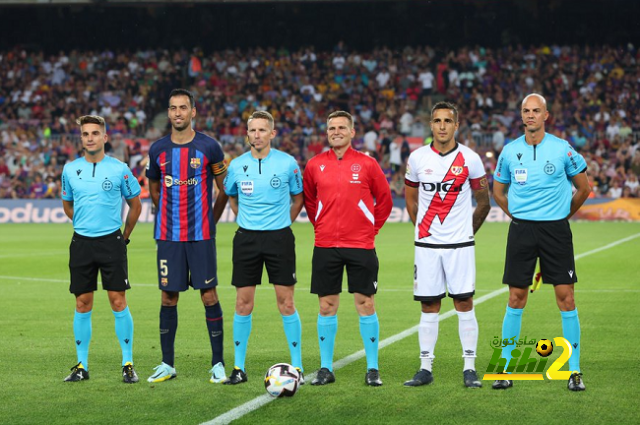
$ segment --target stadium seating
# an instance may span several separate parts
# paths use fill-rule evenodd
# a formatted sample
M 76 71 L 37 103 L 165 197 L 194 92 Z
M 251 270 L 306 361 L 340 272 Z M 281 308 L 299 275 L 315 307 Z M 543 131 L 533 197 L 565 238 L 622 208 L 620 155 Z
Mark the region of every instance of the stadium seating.
M 167 131 L 165 117 L 169 91 L 176 87 L 187 87 L 195 93 L 198 112 L 197 128 L 219 139 L 229 160 L 244 151 L 243 138 L 247 116 L 255 109 L 270 110 L 278 123 L 277 145 L 297 158 L 303 168 L 309 158 L 325 148 L 323 133 L 327 114 L 334 109 L 348 110 L 356 117 L 358 130 L 354 145 L 379 159 L 392 185 L 397 182 L 396 196 L 402 196 L 401 177 L 406 154 L 402 153 L 400 163 L 390 149 L 412 149 L 429 140 L 429 108 L 434 102 L 445 99 L 458 105 L 461 114 L 457 141 L 473 147 L 483 155 L 488 175 L 492 175 L 497 155 L 505 144 L 520 135 L 519 103 L 524 95 L 535 90 L 546 97 L 550 114 L 547 130 L 568 140 L 586 156 L 595 190 L 594 197 L 637 197 L 640 168 L 640 102 L 636 99 L 640 88 L 640 52 L 632 46 L 576 46 L 542 45 L 529 47 L 515 46 L 496 48 L 469 46 L 442 53 L 428 46 L 407 47 L 400 51 L 378 48 L 371 51 L 351 51 L 346 47 L 323 52 L 308 48 L 292 51 L 270 48 L 210 52 L 178 50 L 141 50 L 127 54 L 108 50 L 61 52 L 55 56 L 18 49 L 0 52 L 0 198 L 59 197 L 59 182 L 63 164 L 79 155 L 78 116 L 90 113 L 105 116 L 113 144 L 111 154 L 128 161 L 132 169 L 142 177 L 144 157 L 148 144 Z M 432 79 L 432 89 L 423 89 L 423 81 Z

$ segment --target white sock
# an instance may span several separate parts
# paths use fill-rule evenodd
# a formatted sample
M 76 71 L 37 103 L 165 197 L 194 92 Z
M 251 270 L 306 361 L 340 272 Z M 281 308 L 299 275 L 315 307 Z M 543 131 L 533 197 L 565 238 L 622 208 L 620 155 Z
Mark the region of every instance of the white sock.
M 419 337 L 421 368 L 432 372 L 432 364 L 435 357 L 434 353 L 435 347 L 437 341 L 439 325 L 438 317 L 439 313 L 422 313 L 418 331 Z
M 462 356 L 464 360 L 464 370 L 470 369 L 475 370 L 475 362 L 478 337 L 478 325 L 475 314 L 474 309 L 467 312 L 457 312 L 459 320 L 459 335 L 462 346 Z

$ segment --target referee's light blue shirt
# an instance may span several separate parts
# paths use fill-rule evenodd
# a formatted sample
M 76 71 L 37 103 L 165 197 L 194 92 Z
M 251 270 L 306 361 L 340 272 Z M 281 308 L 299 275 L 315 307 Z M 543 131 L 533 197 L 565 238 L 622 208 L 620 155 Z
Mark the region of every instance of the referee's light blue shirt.
M 89 162 L 83 157 L 65 165 L 62 174 L 62 200 L 74 202 L 73 228 L 78 234 L 89 237 L 96 237 L 106 235 L 114 232 L 122 226 L 122 197 L 129 199 L 139 196 L 141 189 L 137 180 L 133 175 L 127 165 L 112 157 L 106 155 L 103 160 L 95 164 Z
M 279 230 L 291 225 L 290 211 L 291 195 L 296 195 L 301 193 L 303 189 L 301 172 L 295 159 L 290 155 L 272 148 L 265 159 L 256 159 L 248 152 L 236 158 L 230 163 L 224 183 L 225 193 L 238 198 L 238 215 L 236 221 L 240 227 L 250 230 Z
M 572 185 L 571 178 L 585 170 L 587 166 L 584 159 L 568 142 L 553 135 L 546 133 L 541 142 L 535 146 L 527 144 L 523 135 L 505 146 L 499 158 L 493 179 L 501 183 L 509 185 L 508 198 L 508 205 L 509 211 L 513 217 L 525 220 L 540 221 L 562 220 L 569 215 L 572 195 Z

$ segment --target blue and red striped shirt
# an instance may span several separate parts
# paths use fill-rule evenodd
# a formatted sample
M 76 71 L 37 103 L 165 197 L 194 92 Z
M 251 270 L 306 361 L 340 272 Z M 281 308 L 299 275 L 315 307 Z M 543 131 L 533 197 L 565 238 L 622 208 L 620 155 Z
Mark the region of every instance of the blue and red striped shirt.
M 155 222 L 154 238 L 158 240 L 177 241 L 197 241 L 210 239 L 215 236 L 215 224 L 212 211 L 213 199 L 214 176 L 224 173 L 227 167 L 223 164 L 224 155 L 218 141 L 204 134 L 198 132 L 190 143 L 181 145 L 173 143 L 170 134 L 153 143 L 149 151 L 149 162 L 147 170 L 147 178 L 160 181 L 160 193 L 158 209 Z

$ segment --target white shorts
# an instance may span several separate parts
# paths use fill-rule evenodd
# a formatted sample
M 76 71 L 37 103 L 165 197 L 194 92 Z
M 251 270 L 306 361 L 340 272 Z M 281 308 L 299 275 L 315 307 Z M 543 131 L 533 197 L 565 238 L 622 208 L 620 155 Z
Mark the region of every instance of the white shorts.
M 434 301 L 444 298 L 447 292 L 451 298 L 464 299 L 474 296 L 476 271 L 475 266 L 475 246 L 456 248 L 438 249 L 415 246 L 414 278 L 414 301 Z

